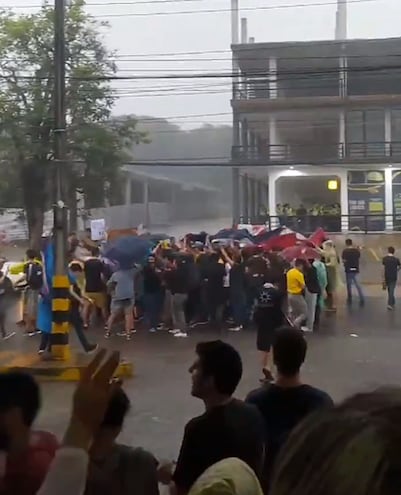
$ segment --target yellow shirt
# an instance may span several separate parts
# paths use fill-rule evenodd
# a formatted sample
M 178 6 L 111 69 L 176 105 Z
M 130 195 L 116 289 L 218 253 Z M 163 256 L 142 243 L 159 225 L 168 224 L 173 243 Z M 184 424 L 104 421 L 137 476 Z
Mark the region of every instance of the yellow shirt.
M 287 290 L 288 294 L 295 295 L 301 295 L 305 286 L 305 281 L 304 276 L 302 272 L 296 268 L 291 268 L 287 273 Z

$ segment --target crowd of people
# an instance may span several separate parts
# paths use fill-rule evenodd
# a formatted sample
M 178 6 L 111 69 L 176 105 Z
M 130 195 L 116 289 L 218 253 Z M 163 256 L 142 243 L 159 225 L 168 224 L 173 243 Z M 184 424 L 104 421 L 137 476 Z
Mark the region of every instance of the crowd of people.
M 322 310 L 336 311 L 340 265 L 344 267 L 348 304 L 352 304 L 352 287 L 356 286 L 361 307 L 365 300 L 358 278 L 361 250 L 349 239 L 340 255 L 331 240 L 315 250 L 319 255 L 298 258 L 289 263 L 277 252 L 266 253 L 229 246 L 158 244 L 143 265 L 124 269 L 112 265 L 103 259 L 97 246 L 87 246 L 91 254 L 83 259 L 70 249 L 69 269 L 70 273 L 71 322 L 86 352 L 97 354 L 84 372 L 74 395 L 71 416 L 61 443 L 51 433 L 32 429 L 41 406 L 40 387 L 29 374 L 12 371 L 0 374 L 0 459 L 3 452 L 0 494 L 17 495 L 158 495 L 160 484 L 168 486 L 170 495 L 304 495 L 395 494 L 399 486 L 399 462 L 401 395 L 399 390 L 383 390 L 355 396 L 336 406 L 330 395 L 302 381 L 301 369 L 307 355 L 306 333 L 318 329 Z M 257 330 L 257 347 L 261 354 L 263 374 L 260 387 L 249 392 L 243 401 L 234 396 L 243 374 L 242 356 L 233 346 L 221 340 L 202 342 L 195 347 L 195 359 L 189 370 L 192 381 L 191 395 L 203 401 L 206 411 L 186 424 L 176 462 L 163 462 L 145 448 L 121 444 L 118 439 L 131 404 L 123 383 L 112 378 L 120 360 L 118 352 L 109 355 L 87 340 L 86 331 L 94 318 L 102 318 L 105 338 L 112 338 L 121 317 L 125 330 L 116 334 L 130 341 L 139 322 L 152 333 L 169 330 L 176 338 L 188 336 L 192 328 L 205 324 L 238 332 L 255 323 Z M 27 335 L 41 331 L 40 354 L 48 350 L 48 338 L 36 313 L 45 295 L 46 266 L 36 252 L 29 250 L 20 280 L 26 285 L 24 300 Z M 394 289 L 400 264 L 391 246 L 383 262 L 383 282 L 389 291 L 389 309 L 394 308 Z M 4 326 L 10 284 L 3 282 L 9 288 L 0 289 L 0 329 L 8 336 Z
M 337 405 L 326 392 L 303 382 L 300 370 L 307 355 L 307 343 L 301 330 L 289 326 L 280 328 L 274 341 L 275 382 L 251 391 L 243 401 L 234 396 L 243 373 L 241 356 L 233 346 L 220 340 L 199 343 L 195 350 L 195 359 L 189 370 L 192 381 L 191 395 L 204 402 L 205 412 L 186 423 L 176 462 L 160 461 L 157 456 L 142 447 L 121 444 L 118 439 L 131 404 L 123 384 L 112 377 L 120 359 L 117 351 L 105 359 L 105 350 L 99 351 L 83 373 L 73 397 L 71 413 L 62 442 L 49 432 L 33 430 L 33 425 L 41 406 L 40 387 L 30 375 L 13 371 L 0 374 L 0 454 L 2 458 L 2 471 L 0 475 L 0 492 L 9 495 L 158 495 L 161 484 L 167 485 L 170 494 L 211 495 L 349 495 L 349 493 L 387 495 L 399 493 L 399 480 L 401 392 L 397 389 L 358 394 Z
M 308 332 L 318 331 L 322 314 L 336 311 L 338 286 L 341 282 L 340 268 L 341 260 L 332 241 L 326 240 L 320 248 L 308 248 L 304 257 L 289 262 L 278 252 L 264 252 L 255 248 L 215 245 L 209 247 L 197 242 L 178 245 L 173 242 L 159 243 L 143 263 L 124 269 L 114 266 L 102 257 L 99 247 L 95 245 L 86 246 L 85 256 L 73 249 L 69 251 L 70 301 L 70 323 L 86 353 L 96 352 L 97 344 L 90 342 L 87 331 L 90 326 L 103 326 L 106 340 L 115 336 L 130 340 L 139 328 L 153 333 L 167 331 L 175 338 L 185 338 L 196 328 L 206 325 L 210 328 L 239 332 L 255 326 L 257 330 L 256 345 L 261 357 L 262 379 L 270 380 L 272 367 L 271 348 L 276 329 L 287 323 Z M 45 266 L 39 255 L 32 250 L 28 250 L 20 281 L 25 284 L 24 299 L 24 311 L 25 333 L 30 336 L 40 333 L 39 354 L 47 354 L 50 350 L 51 320 L 41 318 L 41 306 L 50 304 L 46 285 Z M 360 251 L 349 238 L 341 255 L 348 294 L 348 304 L 352 304 L 352 287 L 356 286 L 362 307 L 365 299 L 358 279 Z M 400 263 L 389 247 L 389 254 L 383 261 L 385 268 L 385 282 L 389 292 L 388 309 L 394 307 L 394 292 Z M 2 292 L 0 279 L 0 328 L 5 339 L 12 335 L 5 328 L 8 291 L 11 285 L 3 274 L 4 283 L 9 287 Z

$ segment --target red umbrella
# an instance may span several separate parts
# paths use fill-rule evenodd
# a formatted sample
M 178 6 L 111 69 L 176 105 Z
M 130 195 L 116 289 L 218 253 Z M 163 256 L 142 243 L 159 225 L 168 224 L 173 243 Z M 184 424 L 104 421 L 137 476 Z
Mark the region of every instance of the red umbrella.
M 322 228 L 318 228 L 308 239 L 309 242 L 316 246 L 320 246 L 327 238 L 327 236 L 325 232 Z
M 318 250 L 309 246 L 305 245 L 296 245 L 298 246 L 289 247 L 283 250 L 280 255 L 288 261 L 292 261 L 297 258 L 306 259 L 319 259 L 321 255 Z

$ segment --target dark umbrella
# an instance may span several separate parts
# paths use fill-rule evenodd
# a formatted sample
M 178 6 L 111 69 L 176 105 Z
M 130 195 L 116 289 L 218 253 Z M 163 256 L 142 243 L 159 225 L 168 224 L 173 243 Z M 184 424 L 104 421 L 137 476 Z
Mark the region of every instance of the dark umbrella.
M 110 243 L 105 247 L 104 256 L 109 259 L 119 264 L 120 268 L 124 269 L 133 267 L 134 264 L 143 262 L 150 253 L 152 248 L 152 243 L 145 239 L 142 239 L 137 236 L 128 236 L 119 238 L 115 241 Z

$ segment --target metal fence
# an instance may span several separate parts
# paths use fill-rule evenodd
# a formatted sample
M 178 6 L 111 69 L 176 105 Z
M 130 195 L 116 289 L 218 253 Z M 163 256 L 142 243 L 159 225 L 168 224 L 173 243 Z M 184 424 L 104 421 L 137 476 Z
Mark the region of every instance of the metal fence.
M 291 229 L 304 234 L 311 234 L 319 228 L 321 228 L 330 233 L 338 233 L 350 231 L 365 233 L 374 233 L 390 231 L 401 232 L 401 215 L 321 215 L 317 216 L 313 215 L 281 215 L 277 216 L 259 215 L 259 216 L 244 218 L 246 217 L 240 217 L 240 223 L 257 225 L 266 224 L 270 230 L 281 226 L 285 226 Z

